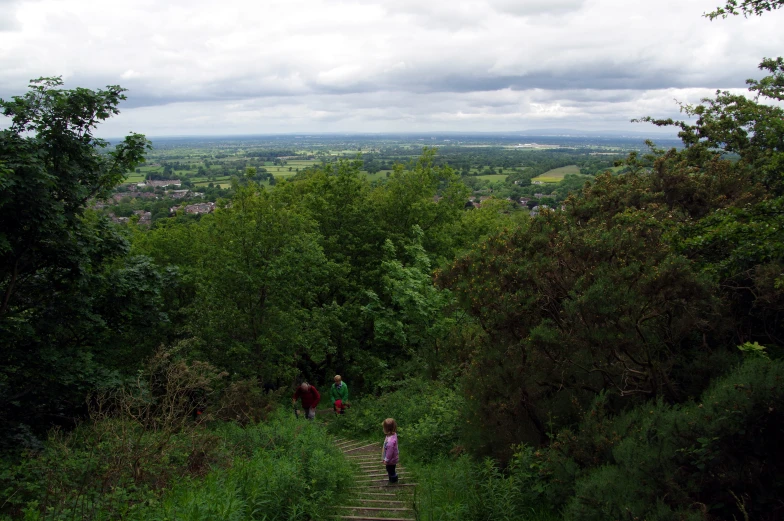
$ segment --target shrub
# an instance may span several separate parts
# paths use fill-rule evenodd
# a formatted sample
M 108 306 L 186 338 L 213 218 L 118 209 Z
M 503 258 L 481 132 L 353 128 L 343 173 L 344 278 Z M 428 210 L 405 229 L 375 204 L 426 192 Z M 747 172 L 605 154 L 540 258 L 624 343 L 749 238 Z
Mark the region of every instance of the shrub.
M 779 442 L 784 426 L 784 363 L 760 358 L 747 359 L 738 369 L 714 382 L 697 403 L 673 406 L 659 402 L 639 407 L 607 424 L 607 432 L 618 433 L 605 464 L 595 466 L 576 479 L 575 493 L 566 510 L 566 520 L 584 521 L 635 518 L 651 520 L 696 519 L 776 519 L 784 509 L 784 450 Z
M 203 425 L 210 413 L 196 414 L 206 410 L 214 386 L 222 376 L 209 364 L 179 360 L 170 353 L 161 351 L 151 359 L 134 381 L 123 387 L 102 393 L 91 400 L 89 421 L 67 434 L 53 430 L 42 451 L 28 453 L 15 465 L 7 465 L 0 476 L 0 486 L 6 498 L 2 509 L 12 515 L 19 515 L 23 510 L 34 519 L 37 512 L 48 519 L 93 519 L 120 514 L 132 505 L 154 498 L 156 493 L 184 474 L 202 475 L 220 457 L 218 439 Z
M 289 520 L 323 519 L 329 516 L 328 508 L 342 498 L 353 483 L 353 476 L 348 462 L 316 423 L 300 422 L 281 412 L 272 416 L 269 422 L 242 428 L 235 424 L 224 424 L 217 431 L 228 447 L 236 456 L 231 466 L 213 471 L 203 480 L 189 478 L 180 482 L 160 500 L 160 504 L 138 509 L 131 518 L 140 520 L 175 519 L 186 521 L 225 519 L 278 521 Z
M 530 492 L 517 473 L 503 473 L 490 458 L 478 463 L 466 455 L 455 458 L 440 458 L 427 466 L 416 466 L 412 469 L 417 473 L 418 488 L 416 504 L 420 519 L 424 521 L 504 521 L 517 521 L 558 519 L 558 516 L 544 509 L 542 502 L 532 501 Z
M 233 382 L 222 391 L 218 417 L 223 420 L 236 422 L 244 426 L 250 423 L 257 423 L 267 418 L 271 412 L 275 410 L 281 392 L 266 393 L 259 387 L 257 379 L 247 379 Z
M 454 449 L 460 434 L 460 417 L 464 404 L 463 400 L 455 390 L 440 382 L 411 379 L 402 382 L 396 391 L 386 393 L 380 397 L 366 397 L 352 402 L 352 407 L 347 415 L 339 417 L 329 424 L 330 431 L 344 433 L 350 436 L 381 439 L 383 435 L 381 424 L 384 419 L 392 416 L 397 422 L 401 451 L 424 460 L 428 460 L 438 455 L 448 454 Z
M 31 520 L 89 519 L 98 521 L 119 519 L 138 520 L 272 520 L 320 519 L 327 517 L 328 507 L 342 499 L 353 482 L 353 475 L 347 461 L 317 424 L 298 422 L 286 414 L 272 414 L 267 423 L 242 427 L 234 423 L 216 424 L 213 430 L 204 430 L 205 439 L 210 439 L 208 472 L 187 472 L 192 453 L 179 434 L 173 436 L 160 458 L 156 481 L 135 482 L 130 471 L 111 481 L 106 480 L 114 466 L 108 447 L 94 446 L 90 427 L 78 430 L 66 437 L 57 434 L 51 438 L 44 453 L 14 468 L 7 468 L 1 474 L 7 514 Z M 156 434 L 144 432 L 143 437 Z

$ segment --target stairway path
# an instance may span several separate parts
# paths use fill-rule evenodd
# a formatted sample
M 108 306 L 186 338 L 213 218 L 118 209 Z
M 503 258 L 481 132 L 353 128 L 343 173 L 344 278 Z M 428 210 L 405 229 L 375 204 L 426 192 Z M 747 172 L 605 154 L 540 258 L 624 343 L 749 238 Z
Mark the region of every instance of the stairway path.
M 416 486 L 404 467 L 397 465 L 399 480 L 397 484 L 389 484 L 387 474 L 381 459 L 381 444 L 339 438 L 335 438 L 335 444 L 353 464 L 356 481 L 353 497 L 345 504 L 336 507 L 335 518 L 358 521 L 415 521 L 416 517 L 413 505 L 413 492 Z

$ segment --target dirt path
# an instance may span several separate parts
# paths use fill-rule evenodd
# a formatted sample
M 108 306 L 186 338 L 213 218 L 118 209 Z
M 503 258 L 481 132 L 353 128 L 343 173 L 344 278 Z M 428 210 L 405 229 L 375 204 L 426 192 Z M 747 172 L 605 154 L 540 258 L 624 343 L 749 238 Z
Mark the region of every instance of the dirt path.
M 356 480 L 353 498 L 344 505 L 337 507 L 336 518 L 359 521 L 414 521 L 417 517 L 412 503 L 416 485 L 406 471 L 405 467 L 398 465 L 399 482 L 393 485 L 389 484 L 387 474 L 381 460 L 381 443 L 369 443 L 337 438 L 335 444 L 353 464 Z

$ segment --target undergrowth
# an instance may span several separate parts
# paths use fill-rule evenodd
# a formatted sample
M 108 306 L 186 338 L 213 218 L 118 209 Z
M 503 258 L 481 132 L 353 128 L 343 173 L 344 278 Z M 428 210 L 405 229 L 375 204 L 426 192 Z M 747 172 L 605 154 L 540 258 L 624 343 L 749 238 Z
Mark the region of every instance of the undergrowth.
M 23 518 L 27 520 L 125 519 L 132 520 L 251 520 L 282 521 L 326 518 L 328 507 L 341 499 L 353 482 L 351 470 L 346 460 L 327 438 L 321 425 L 297 420 L 280 410 L 263 423 L 242 427 L 233 423 L 222 423 L 209 430 L 209 438 L 212 442 L 210 462 L 203 473 L 182 472 L 188 458 L 184 451 L 179 460 L 173 457 L 167 459 L 170 472 L 178 473 L 164 490 L 136 484 L 129 478 L 110 488 L 99 486 L 101 479 L 91 480 L 89 474 L 99 479 L 106 463 L 100 468 L 89 462 L 98 460 L 87 444 L 68 445 L 60 434 L 48 443 L 44 453 L 5 469 L 2 475 L 4 519 Z M 85 436 L 77 431 L 70 436 Z

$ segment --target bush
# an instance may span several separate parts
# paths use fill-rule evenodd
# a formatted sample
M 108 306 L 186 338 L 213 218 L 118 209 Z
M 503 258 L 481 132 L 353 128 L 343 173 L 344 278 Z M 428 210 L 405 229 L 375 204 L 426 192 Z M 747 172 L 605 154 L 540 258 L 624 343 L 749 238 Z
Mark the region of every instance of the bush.
M 352 402 L 352 406 L 347 415 L 339 417 L 327 427 L 332 432 L 357 437 L 379 439 L 384 438 L 381 424 L 387 417 L 393 417 L 397 421 L 400 447 L 403 458 L 408 454 L 423 460 L 429 460 L 439 455 L 448 454 L 454 449 L 460 434 L 460 416 L 465 403 L 457 392 L 443 383 L 416 379 L 403 381 L 396 391 L 386 393 L 380 397 L 366 397 Z
M 213 471 L 203 480 L 189 478 L 180 482 L 156 504 L 138 509 L 131 518 L 141 520 L 166 520 L 175 519 L 184 521 L 209 520 L 262 520 L 269 521 L 323 519 L 329 517 L 329 507 L 345 496 L 353 481 L 353 474 L 348 462 L 324 433 L 320 426 L 309 422 L 299 422 L 282 412 L 274 415 L 268 423 L 242 428 L 235 424 L 225 424 L 217 431 L 229 450 L 237 455 L 230 467 Z
M 53 430 L 41 452 L 29 452 L 16 464 L 7 464 L 0 474 L 0 488 L 6 498 L 1 509 L 14 516 L 24 511 L 28 517 L 36 518 L 37 513 L 49 519 L 99 519 L 103 516 L 118 516 L 132 505 L 149 500 L 173 481 L 185 475 L 201 475 L 221 457 L 217 437 L 203 425 L 210 413 L 202 414 L 210 401 L 214 386 L 222 376 L 209 364 L 179 360 L 162 350 L 150 360 L 134 381 L 114 390 L 103 392 L 90 401 L 90 420 L 68 434 Z
M 160 460 L 157 476 L 168 478 L 155 486 L 150 482 L 134 483 L 130 471 L 121 479 L 106 481 L 113 464 L 109 451 L 92 444 L 91 430 L 85 428 L 69 435 L 70 444 L 63 441 L 60 435 L 51 438 L 44 453 L 1 474 L 7 514 L 31 520 L 61 520 L 80 519 L 103 520 L 123 519 L 136 520 L 272 520 L 321 519 L 327 517 L 328 507 L 342 499 L 353 482 L 353 474 L 348 462 L 325 434 L 321 425 L 296 421 L 286 413 L 272 414 L 269 422 L 243 428 L 234 423 L 217 424 L 213 430 L 205 430 L 204 439 L 210 438 L 209 473 L 187 472 L 193 454 L 179 436 L 174 436 Z M 155 437 L 153 432 L 142 435 Z
M 574 496 L 566 508 L 566 520 L 587 521 L 613 519 L 681 520 L 696 519 L 777 519 L 784 510 L 784 452 L 780 440 L 784 427 L 784 363 L 758 358 L 748 360 L 734 372 L 716 381 L 702 396 L 700 402 L 674 407 L 660 402 L 640 407 L 607 424 L 606 432 L 614 437 L 609 456 L 602 465 L 595 466 L 576 479 Z
M 441 458 L 430 465 L 413 467 L 419 484 L 416 503 L 420 519 L 424 521 L 516 521 L 560 519 L 557 515 L 542 509 L 542 502 L 532 501 L 532 495 L 519 475 L 513 472 L 503 473 L 493 461 L 488 459 L 478 463 L 466 455 L 451 459 Z
M 352 474 L 342 454 L 332 445 L 320 426 L 296 421 L 285 414 L 269 415 L 269 396 L 262 396 L 246 381 L 229 387 L 220 401 L 212 390 L 222 376 L 207 363 L 182 361 L 163 351 L 154 357 L 134 382 L 92 399 L 90 420 L 68 434 L 53 431 L 43 449 L 13 464 L 6 462 L 0 469 L 1 515 L 47 520 L 84 519 L 314 519 L 351 484 Z M 268 417 L 269 422 L 243 427 L 236 423 L 220 423 L 214 419 L 225 414 L 245 422 L 252 421 L 256 415 Z
M 275 410 L 282 393 L 278 391 L 274 393 L 267 393 L 262 390 L 256 379 L 248 379 L 232 382 L 222 391 L 221 396 L 218 418 L 227 421 L 233 421 L 243 425 L 250 423 L 257 423 L 267 418 L 271 412 Z

